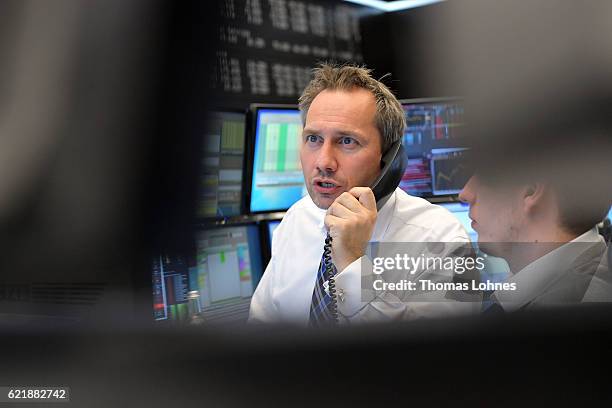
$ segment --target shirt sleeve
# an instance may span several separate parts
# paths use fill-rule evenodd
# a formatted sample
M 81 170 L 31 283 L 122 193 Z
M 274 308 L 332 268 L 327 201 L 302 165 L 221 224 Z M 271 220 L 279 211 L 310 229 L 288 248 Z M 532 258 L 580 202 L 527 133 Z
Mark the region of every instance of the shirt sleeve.
M 389 293 L 385 293 L 381 296 L 376 296 L 373 290 L 362 289 L 362 261 L 366 268 L 371 270 L 371 261 L 368 257 L 364 256 L 353 262 L 337 275 L 336 282 L 338 297 L 338 304 L 339 320 L 341 324 L 376 322 L 391 320 L 408 320 L 417 316 L 407 303 L 403 303 L 400 299 Z M 370 264 L 370 268 L 367 268 L 367 264 Z
M 275 271 L 275 257 L 272 257 L 255 291 L 251 300 L 248 323 L 271 323 L 278 320 L 279 315 L 279 311 L 276 305 L 274 304 L 271 291 L 272 291 Z
M 278 305 L 274 300 L 273 293 L 277 280 L 277 275 L 279 272 L 276 267 L 280 241 L 279 236 L 283 234 L 287 217 L 287 214 L 285 218 L 273 233 L 271 247 L 271 258 L 252 297 L 250 306 L 248 323 L 274 323 L 279 321 L 281 314 Z
M 366 255 L 353 262 L 336 276 L 336 288 L 337 286 L 339 320 L 341 324 L 350 324 L 387 321 L 408 320 L 470 314 L 478 314 L 480 303 L 476 301 L 464 301 L 454 300 L 448 297 L 446 291 L 430 292 L 410 297 L 410 292 L 407 297 L 401 298 L 394 293 L 387 291 L 375 291 L 371 283 L 379 277 L 369 272 L 362 274 L 362 266 L 366 272 L 373 270 L 371 261 Z M 450 251 L 439 256 L 450 255 Z M 448 281 L 452 280 L 452 275 L 448 275 Z M 426 278 L 427 272 L 421 276 Z

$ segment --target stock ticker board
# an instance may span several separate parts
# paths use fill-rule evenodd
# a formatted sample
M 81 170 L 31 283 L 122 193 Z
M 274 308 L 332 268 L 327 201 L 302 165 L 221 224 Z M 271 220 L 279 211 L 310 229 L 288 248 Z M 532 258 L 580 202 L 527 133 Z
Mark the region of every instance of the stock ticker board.
M 218 96 L 218 102 L 222 107 L 241 109 L 253 102 L 282 103 L 295 103 L 311 77 L 311 70 L 318 61 L 363 62 L 359 18 L 367 13 L 372 13 L 372 9 L 339 1 L 271 0 L 223 0 L 219 9 L 221 20 L 219 31 L 219 46 L 216 52 L 213 86 Z

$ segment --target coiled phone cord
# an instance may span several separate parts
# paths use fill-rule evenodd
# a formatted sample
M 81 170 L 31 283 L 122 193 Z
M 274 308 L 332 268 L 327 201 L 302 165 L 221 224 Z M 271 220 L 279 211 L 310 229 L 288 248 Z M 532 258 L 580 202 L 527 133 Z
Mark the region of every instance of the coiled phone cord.
M 332 323 L 337 325 L 338 323 L 337 296 L 335 284 L 335 275 L 334 270 L 335 268 L 332 262 L 331 256 L 332 238 L 328 232 L 325 242 L 323 255 L 325 267 L 325 270 L 328 275 L 328 290 L 331 297 L 331 302 L 328 307 L 330 314 L 332 318 Z

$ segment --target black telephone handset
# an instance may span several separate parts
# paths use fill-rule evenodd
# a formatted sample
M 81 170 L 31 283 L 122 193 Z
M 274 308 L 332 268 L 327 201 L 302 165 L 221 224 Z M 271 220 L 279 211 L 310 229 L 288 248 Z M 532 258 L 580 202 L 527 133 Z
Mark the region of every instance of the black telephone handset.
M 400 140 L 392 145 L 385 153 L 381 159 L 381 173 L 371 186 L 377 203 L 377 209 L 379 211 L 399 185 L 407 165 L 407 159 L 405 151 Z
M 378 211 L 387 201 L 391 195 L 399 185 L 406 168 L 407 162 L 407 158 L 403 147 L 399 139 L 384 153 L 381 159 L 381 173 L 373 183 L 371 187 L 375 197 Z M 327 277 L 329 294 L 331 298 L 329 309 L 332 319 L 333 324 L 338 324 L 337 299 L 337 292 L 335 286 L 335 268 L 332 263 L 331 254 L 332 239 L 329 232 L 325 240 L 323 259 L 325 266 L 325 272 L 328 276 Z

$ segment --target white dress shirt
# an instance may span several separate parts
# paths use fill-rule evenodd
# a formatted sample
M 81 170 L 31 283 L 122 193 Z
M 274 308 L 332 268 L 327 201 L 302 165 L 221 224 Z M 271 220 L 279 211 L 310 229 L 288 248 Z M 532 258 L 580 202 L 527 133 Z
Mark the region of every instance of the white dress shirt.
M 252 298 L 249 318 L 250 322 L 281 322 L 308 325 L 312 297 L 327 230 L 324 224 L 325 210 L 318 208 L 308 195 L 291 207 L 273 234 L 271 259 Z M 410 196 L 398 188 L 380 210 L 370 242 L 469 242 L 468 234 L 456 218 L 447 210 L 420 198 Z M 336 287 L 343 297 L 338 303 L 338 311 L 343 322 L 362 322 L 375 320 L 406 319 L 420 317 L 419 309 L 405 302 L 396 304 L 371 307 L 361 301 L 361 259 L 358 259 L 336 275 Z
M 612 301 L 612 290 L 607 277 L 609 270 L 601 270 L 605 257 L 606 246 L 602 236 L 598 234 L 597 229 L 593 228 L 569 242 L 561 246 L 541 257 L 510 277 L 506 282 L 516 284 L 516 290 L 495 291 L 492 295 L 492 300 L 499 304 L 506 312 L 512 312 L 520 309 L 547 306 L 577 304 L 590 301 Z
M 608 244 L 606 251 L 602 256 L 599 265 L 581 302 L 585 303 L 599 302 L 612 303 L 612 247 Z

